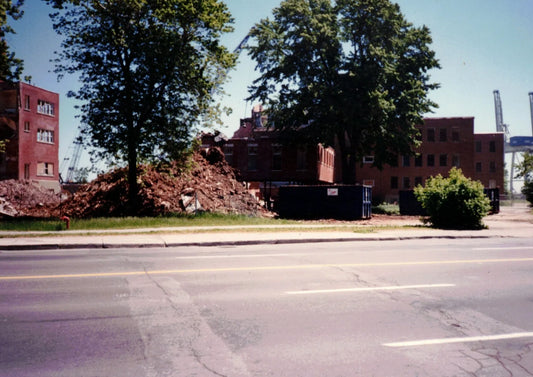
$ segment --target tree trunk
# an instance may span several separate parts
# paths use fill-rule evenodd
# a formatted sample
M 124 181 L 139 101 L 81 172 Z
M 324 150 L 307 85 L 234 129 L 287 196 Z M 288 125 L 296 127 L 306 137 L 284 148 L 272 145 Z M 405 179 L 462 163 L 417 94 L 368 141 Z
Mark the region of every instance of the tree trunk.
M 340 157 L 341 165 L 341 175 L 343 184 L 355 184 L 356 182 L 355 170 L 356 162 L 356 157 L 354 151 L 351 150 L 350 146 L 350 142 L 346 134 L 342 133 L 336 137 L 338 145 L 338 149 L 341 155 Z
M 356 184 L 356 176 L 355 172 L 356 160 L 354 155 L 347 152 L 342 153 L 341 157 L 342 161 L 342 184 Z
M 128 208 L 131 216 L 134 216 L 138 214 L 139 205 L 138 202 L 138 194 L 137 171 L 137 161 L 138 157 L 137 152 L 137 140 L 135 126 L 131 126 L 129 131 L 128 140 Z

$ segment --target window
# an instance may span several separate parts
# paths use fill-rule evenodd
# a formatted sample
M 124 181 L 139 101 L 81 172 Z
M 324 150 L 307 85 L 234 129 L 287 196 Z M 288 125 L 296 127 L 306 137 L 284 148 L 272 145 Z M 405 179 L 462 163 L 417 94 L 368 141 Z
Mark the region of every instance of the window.
M 278 171 L 282 170 L 282 146 L 280 145 L 275 144 L 273 145 L 272 146 L 272 170 Z
M 257 170 L 257 153 L 258 149 L 257 144 L 249 144 L 248 147 L 248 170 L 253 171 Z
M 405 167 L 409 167 L 410 165 L 410 156 L 406 155 L 402 156 L 402 166 Z
M 460 141 L 460 137 L 459 128 L 455 127 L 453 128 L 452 129 L 452 141 L 454 142 L 458 142 Z
M 427 166 L 429 167 L 433 167 L 435 164 L 435 156 L 432 154 L 428 154 L 427 157 Z
M 30 97 L 29 95 L 25 95 L 24 102 L 24 109 L 26 110 L 30 110 Z
M 46 101 L 40 100 L 38 100 L 37 108 L 37 112 L 41 114 L 43 114 L 53 116 L 55 115 L 54 108 L 54 104 Z
M 414 184 L 416 186 L 422 185 L 422 177 L 418 176 L 419 177 L 415 177 Z
M 447 130 L 446 128 L 443 128 L 439 129 L 439 141 L 442 142 L 446 142 L 447 140 Z
M 223 146 L 223 150 L 225 158 L 225 159 L 230 166 L 233 166 L 233 149 L 234 145 L 232 144 L 227 144 Z
M 410 187 L 410 178 L 408 177 L 403 177 L 403 189 L 409 189 Z
M 30 179 L 30 164 L 24 164 L 24 179 Z
M 458 155 L 453 155 L 452 158 L 452 166 L 458 168 L 460 167 L 460 156 Z
M 441 154 L 439 157 L 439 166 L 443 167 L 447 166 L 447 154 Z
M 37 134 L 37 141 L 39 142 L 50 143 L 54 143 L 54 131 L 47 130 L 43 129 L 38 129 Z
M 489 144 L 489 152 L 495 152 L 496 150 L 496 145 L 495 141 L 490 141 Z
M 478 153 L 482 152 L 482 145 L 481 141 L 477 140 L 475 143 L 475 151 Z
M 490 161 L 489 166 L 489 172 L 491 173 L 495 173 L 496 171 L 496 163 L 494 161 Z
M 391 189 L 398 189 L 398 177 L 396 176 L 392 176 L 391 179 Z
M 427 135 L 426 135 L 428 143 L 429 142 L 435 142 L 435 129 L 431 128 L 428 128 L 427 131 Z
M 42 176 L 53 176 L 54 172 L 54 164 L 52 163 L 48 163 L 44 162 L 46 163 L 38 163 L 37 166 L 37 175 Z
M 416 168 L 417 167 L 422 167 L 422 163 L 424 162 L 422 162 L 423 158 L 422 160 L 422 155 L 416 155 L 415 158 L 414 163 Z
M 30 132 L 30 123 L 29 121 L 25 121 L 24 124 L 24 132 Z
M 363 159 L 363 163 L 366 164 L 370 164 L 374 163 L 374 156 L 364 156 Z
M 297 170 L 306 170 L 307 166 L 307 151 L 305 147 L 301 146 L 297 148 Z
M 476 172 L 481 172 L 482 170 L 482 163 L 480 162 L 476 162 L 475 168 Z

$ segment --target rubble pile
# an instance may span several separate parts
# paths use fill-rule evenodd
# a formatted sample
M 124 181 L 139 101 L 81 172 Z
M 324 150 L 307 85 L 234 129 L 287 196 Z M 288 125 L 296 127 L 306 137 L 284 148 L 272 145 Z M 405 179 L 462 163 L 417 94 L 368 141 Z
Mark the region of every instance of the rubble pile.
M 57 212 L 56 208 L 60 202 L 60 197 L 52 190 L 45 189 L 29 181 L 14 180 L 8 180 L 0 181 L 0 216 L 15 217 L 48 217 L 55 216 Z
M 139 202 L 138 216 L 154 216 L 172 213 L 193 213 L 197 211 L 205 211 L 221 213 L 230 213 L 261 216 L 269 214 L 253 196 L 249 194 L 242 183 L 238 182 L 234 171 L 225 161 L 223 153 L 217 148 L 211 148 L 207 152 L 195 153 L 190 160 L 187 168 L 175 166 L 160 168 L 143 164 L 138 168 Z M 61 203 L 61 214 L 79 218 L 85 218 L 107 216 L 124 216 L 129 214 L 127 196 L 128 190 L 126 169 L 122 168 L 102 175 L 90 183 L 82 186 L 74 195 Z

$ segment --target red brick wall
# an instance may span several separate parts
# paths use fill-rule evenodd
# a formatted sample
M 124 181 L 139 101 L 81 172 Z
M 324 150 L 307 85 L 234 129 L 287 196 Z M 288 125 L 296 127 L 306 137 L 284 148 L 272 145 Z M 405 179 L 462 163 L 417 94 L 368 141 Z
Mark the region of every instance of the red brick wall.
M 373 196 L 376 200 L 393 201 L 398 200 L 399 191 L 405 189 L 413 189 L 417 183 L 423 184 L 428 177 L 438 175 L 447 176 L 448 171 L 456 164 L 463 171 L 464 175 L 476 180 L 481 180 L 485 187 L 490 187 L 489 182 L 503 190 L 503 134 L 474 134 L 474 117 L 463 117 L 459 118 L 426 118 L 424 125 L 419 126 L 423 142 L 417 151 L 421 157 L 421 166 L 416 166 L 415 158 L 411 156 L 405 165 L 403 156 L 399 156 L 397 166 L 387 166 L 381 171 L 369 164 L 364 164 L 356 169 L 357 182 L 369 184 L 373 181 Z M 487 169 L 481 174 L 476 173 L 476 165 L 477 161 L 483 161 L 483 165 L 487 164 Z M 480 153 L 475 153 L 475 142 L 478 138 L 483 141 L 484 147 Z M 489 152 L 489 140 L 494 140 L 496 152 Z M 494 162 L 495 171 L 489 172 L 489 160 Z M 434 162 L 433 166 L 429 166 L 427 158 L 432 155 Z M 430 138 L 432 133 L 435 138 Z
M 16 126 L 16 134 L 9 142 L 7 146 L 6 163 L 1 178 L 29 179 L 40 183 L 50 188 L 59 189 L 59 161 L 58 157 L 59 143 L 59 95 L 55 93 L 24 83 L 9 84 L 3 81 L 0 85 L 0 110 L 5 117 L 9 117 Z
M 490 133 L 488 134 L 475 134 L 474 161 L 474 178 L 481 181 L 486 188 L 499 188 L 501 193 L 503 193 L 504 183 L 504 137 L 503 133 Z

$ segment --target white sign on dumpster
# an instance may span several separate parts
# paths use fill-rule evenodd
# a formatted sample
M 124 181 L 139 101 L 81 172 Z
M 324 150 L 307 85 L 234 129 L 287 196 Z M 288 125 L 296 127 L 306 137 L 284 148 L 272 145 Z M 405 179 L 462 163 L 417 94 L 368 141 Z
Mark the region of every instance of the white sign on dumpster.
M 328 188 L 327 191 L 327 196 L 338 196 L 338 188 Z

